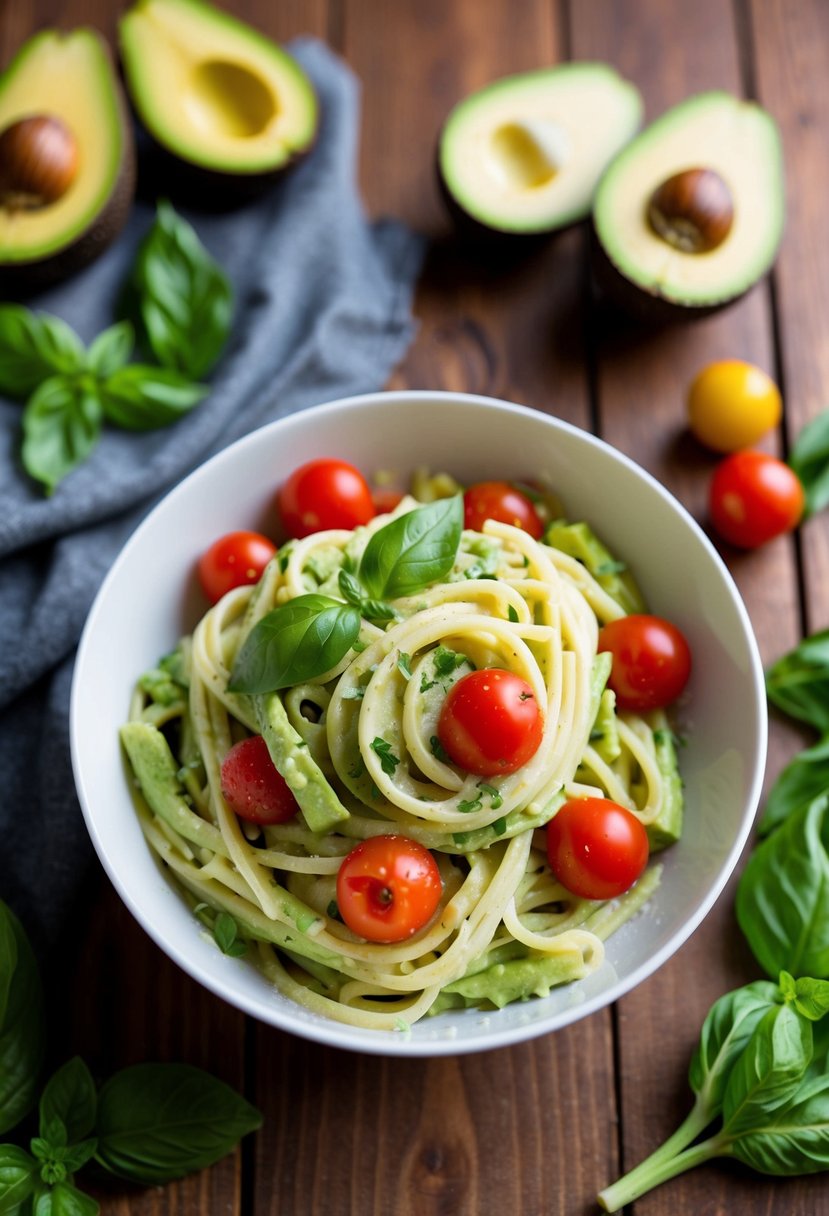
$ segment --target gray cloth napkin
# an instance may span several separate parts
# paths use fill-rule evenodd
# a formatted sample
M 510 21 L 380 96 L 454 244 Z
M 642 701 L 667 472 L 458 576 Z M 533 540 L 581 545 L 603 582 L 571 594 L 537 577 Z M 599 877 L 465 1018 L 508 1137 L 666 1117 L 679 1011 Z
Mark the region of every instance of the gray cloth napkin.
M 69 755 L 68 703 L 75 646 L 97 588 L 121 546 L 153 503 L 199 463 L 242 435 L 270 421 L 319 402 L 380 388 L 412 337 L 411 299 L 424 242 L 395 222 L 368 223 L 355 184 L 359 107 L 358 87 L 350 71 L 320 43 L 304 38 L 291 47 L 313 80 L 321 101 L 321 131 L 311 155 L 260 199 L 227 215 L 199 215 L 181 208 L 232 280 L 236 303 L 231 341 L 213 376 L 210 396 L 187 417 L 170 428 L 141 434 L 107 429 L 93 455 L 46 499 L 19 464 L 21 407 L 0 398 L 0 893 L 38 937 L 53 941 L 72 901 L 89 877 L 92 854 L 75 794 Z M 63 317 L 88 341 L 112 322 L 123 280 L 154 214 L 150 204 L 136 203 L 125 232 L 105 255 L 80 275 L 29 303 Z

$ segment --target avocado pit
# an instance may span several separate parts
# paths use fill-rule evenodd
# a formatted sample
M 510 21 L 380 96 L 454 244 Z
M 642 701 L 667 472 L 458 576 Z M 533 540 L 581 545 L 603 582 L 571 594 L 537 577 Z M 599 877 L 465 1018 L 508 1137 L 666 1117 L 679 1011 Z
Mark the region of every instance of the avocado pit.
M 670 176 L 654 191 L 648 202 L 647 216 L 651 229 L 667 243 L 683 252 L 695 254 L 709 252 L 719 247 L 731 231 L 734 217 L 734 209 L 731 191 L 722 177 L 712 169 L 691 168 Z
M 9 211 L 36 210 L 53 204 L 65 195 L 77 176 L 79 159 L 77 142 L 71 131 L 60 119 L 48 114 L 33 114 L 13 122 L 0 133 L 0 205 Z

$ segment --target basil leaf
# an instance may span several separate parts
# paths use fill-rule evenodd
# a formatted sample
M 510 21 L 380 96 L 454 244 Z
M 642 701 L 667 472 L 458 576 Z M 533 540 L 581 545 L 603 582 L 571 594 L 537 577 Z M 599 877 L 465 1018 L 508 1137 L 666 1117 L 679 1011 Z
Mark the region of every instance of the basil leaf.
M 43 1091 L 40 1101 L 40 1135 L 53 1143 L 74 1144 L 88 1136 L 94 1128 L 96 1105 L 96 1087 L 86 1064 L 78 1057 L 74 1057 L 53 1074 Z M 56 1121 L 64 1128 L 64 1139 L 56 1141 L 51 1131 Z
M 181 218 L 167 202 L 159 204 L 155 224 L 140 247 L 130 281 L 130 292 L 136 304 L 142 335 L 156 359 L 165 367 L 180 371 L 196 381 L 204 376 L 218 359 L 230 331 L 232 308 L 232 292 L 226 276 L 202 244 L 191 225 Z
M 33 1207 L 33 1216 L 97 1216 L 100 1207 L 96 1200 L 83 1192 L 67 1181 L 61 1181 L 39 1195 Z
M 825 842 L 829 836 L 829 795 L 823 795 L 804 810 L 794 814 L 754 850 L 739 881 L 736 899 L 737 920 L 758 962 L 769 975 L 774 976 L 785 970 L 794 975 L 829 979 L 829 859 Z
M 0 392 L 24 400 L 45 380 L 57 373 L 70 375 L 81 371 L 85 363 L 84 347 L 72 329 L 59 318 L 45 314 L 37 314 L 20 305 L 4 304 L 0 306 Z
M 121 1178 L 149 1185 L 162 1184 L 213 1164 L 234 1149 L 241 1137 L 257 1129 L 262 1121 L 260 1113 L 229 1086 L 196 1067 L 180 1064 L 139 1064 L 119 1072 L 102 1087 L 99 1096 L 97 1129 L 99 1142 L 96 1159 L 107 1169 Z
M 800 1015 L 790 1004 L 782 1004 L 766 1011 L 741 1054 L 736 1058 L 730 1073 L 723 1098 L 723 1134 L 730 1138 L 744 1131 L 753 1129 L 766 1114 L 790 1101 L 794 1096 L 812 1058 L 813 1045 L 811 1023 Z
M 12 1128 L 24 1117 L 34 1104 L 44 1048 L 44 1020 L 42 991 L 36 961 L 22 926 L 6 905 L 0 900 L 0 919 L 10 926 L 15 939 L 16 959 L 9 983 L 5 1014 L 0 1027 L 0 1135 Z
M 33 1157 L 18 1146 L 10 1144 L 1 1144 L 0 1149 L 0 1212 L 10 1212 L 25 1201 L 34 1192 L 37 1173 L 37 1166 Z
M 783 712 L 816 728 L 821 735 L 829 734 L 829 630 L 823 630 L 802 641 L 795 649 L 772 665 L 766 675 L 766 688 L 769 699 Z
M 778 1176 L 800 1176 L 829 1169 L 829 1137 L 826 1130 L 829 1125 L 829 1075 L 823 1074 L 803 1084 L 789 1102 L 769 1113 L 755 1125 L 730 1141 L 730 1154 L 757 1171 Z
M 358 637 L 361 625 L 361 615 L 355 607 L 316 593 L 311 593 L 293 599 L 270 612 L 254 626 L 237 655 L 228 688 L 231 692 L 262 693 L 275 691 L 318 677 L 333 668 L 348 652 Z
M 824 411 L 805 425 L 799 433 L 789 457 L 788 463 L 803 485 L 806 501 L 807 514 L 815 514 L 829 505 L 829 411 Z
M 92 342 L 87 354 L 87 366 L 99 379 L 104 379 L 112 375 L 127 363 L 132 353 L 134 342 L 134 330 L 129 321 L 122 321 L 106 329 Z
M 814 1022 L 820 1021 L 829 1011 L 829 981 L 810 977 L 803 977 L 795 979 L 786 972 L 781 972 L 780 987 L 784 994 L 785 999 L 792 1003 L 801 1015 Z
M 767 835 L 791 815 L 808 807 L 816 798 L 829 791 L 829 735 L 812 747 L 802 751 L 781 771 L 770 792 L 766 801 L 763 815 L 758 825 L 758 831 L 761 836 Z
M 100 396 L 103 410 L 108 420 L 125 429 L 143 431 L 169 425 L 185 415 L 206 396 L 209 390 L 204 385 L 192 383 L 187 377 L 178 371 L 141 364 L 132 364 L 112 373 L 100 387 Z
M 42 383 L 29 400 L 24 410 L 22 458 L 26 471 L 45 486 L 47 494 L 52 493 L 60 481 L 89 455 L 99 438 L 102 419 L 101 403 L 94 391 L 80 381 L 71 380 L 63 376 L 54 376 Z
M 213 934 L 217 944 L 224 954 L 234 957 L 240 957 L 246 953 L 246 943 L 238 938 L 238 926 L 233 916 L 224 911 L 220 911 L 216 916 L 213 928 Z
M 93 1158 L 97 1150 L 98 1141 L 95 1136 L 65 1148 L 61 1154 L 61 1159 L 68 1173 L 73 1174 L 83 1167 L 87 1162 Z
M 732 1066 L 745 1047 L 764 1014 L 780 1000 L 777 985 L 767 981 L 758 981 L 726 994 L 715 1002 L 709 1011 L 701 1028 L 700 1039 L 692 1057 L 689 1070 L 689 1081 L 710 1121 L 721 1109 L 726 1086 Z
M 401 515 L 374 533 L 370 538 L 362 556 L 359 568 L 359 579 L 372 599 L 393 599 L 415 593 L 448 574 L 456 559 L 463 527 L 463 501 L 460 494 L 448 499 L 441 499 Z

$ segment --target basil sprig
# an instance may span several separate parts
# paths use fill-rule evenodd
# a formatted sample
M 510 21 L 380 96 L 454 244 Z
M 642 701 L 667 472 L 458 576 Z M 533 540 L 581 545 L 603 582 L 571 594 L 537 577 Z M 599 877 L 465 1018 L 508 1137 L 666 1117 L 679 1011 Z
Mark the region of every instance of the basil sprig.
M 155 1186 L 211 1165 L 233 1149 L 241 1137 L 261 1126 L 261 1114 L 229 1086 L 204 1071 L 185 1064 L 141 1064 L 118 1072 L 98 1090 L 86 1064 L 76 1056 L 57 1070 L 44 1087 L 39 1100 L 37 1135 L 30 1137 L 28 1149 L 13 1143 L 0 1144 L 0 1213 L 34 1212 L 39 1216 L 97 1216 L 99 1203 L 76 1185 L 75 1174 L 91 1161 L 126 1181 Z M 17 1126 L 34 1105 L 44 1047 L 44 1019 L 38 970 L 26 934 L 7 906 L 0 901 L 0 1133 Z
M 139 335 L 160 364 L 198 381 L 211 370 L 221 353 L 230 331 L 232 312 L 232 292 L 228 279 L 201 242 L 194 230 L 167 202 L 160 202 L 155 223 L 141 245 L 128 283 L 127 298 L 139 329 Z
M 298 596 L 270 612 L 253 627 L 236 657 L 229 685 L 230 692 L 253 694 L 272 692 L 318 677 L 335 667 L 347 654 L 359 637 L 362 618 L 381 621 L 393 619 L 398 613 L 388 599 L 413 594 L 448 574 L 456 559 L 463 523 L 462 498 L 458 496 L 422 506 L 390 522 L 371 536 L 356 572 L 348 565 L 340 571 L 339 584 L 345 603 L 317 593 Z
M 126 295 L 144 343 L 160 365 L 130 362 L 136 337 L 131 323 L 125 319 L 104 330 L 86 349 L 77 334 L 60 318 L 12 304 L 0 304 L 0 393 L 24 402 L 22 461 L 27 472 L 51 494 L 63 478 L 89 456 L 99 439 L 104 421 L 128 430 L 142 431 L 169 425 L 188 413 L 209 391 L 198 381 L 213 365 L 223 349 L 231 325 L 232 295 L 227 278 L 200 242 L 194 230 L 167 203 L 161 203 L 155 223 L 139 250 Z
M 758 981 L 719 999 L 708 1014 L 691 1064 L 689 1080 L 698 1097 L 690 1114 L 669 1139 L 646 1160 L 599 1195 L 599 1204 L 612 1213 L 664 1182 L 714 1157 L 733 1157 L 759 1171 L 777 1175 L 807 1174 L 829 1168 L 829 1137 L 825 1134 L 829 1113 L 829 1065 L 826 1035 L 818 1025 L 829 1009 L 829 981 L 794 977 L 783 971 L 777 985 Z M 704 1141 L 693 1143 L 718 1118 L 721 1125 Z

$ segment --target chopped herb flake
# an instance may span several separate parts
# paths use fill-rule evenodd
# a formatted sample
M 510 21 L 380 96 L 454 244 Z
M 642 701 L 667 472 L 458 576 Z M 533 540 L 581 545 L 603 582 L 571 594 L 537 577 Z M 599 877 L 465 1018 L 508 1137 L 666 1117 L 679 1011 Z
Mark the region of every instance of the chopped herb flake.
M 456 669 L 469 661 L 466 656 L 440 645 L 433 653 L 434 670 L 438 676 L 446 676 L 452 674 Z
M 519 623 L 519 616 L 517 611 L 514 606 L 510 604 L 508 607 L 508 620 L 513 623 Z
M 397 664 L 398 669 L 407 680 L 411 678 L 412 674 L 411 665 L 411 656 L 405 652 L 401 652 L 398 657 Z
M 433 754 L 436 758 L 444 763 L 451 763 L 450 758 L 443 747 L 438 736 L 434 735 L 430 737 L 430 747 Z
M 506 817 L 502 817 L 493 822 L 492 827 L 497 837 L 506 833 L 507 825 Z
M 479 782 L 477 787 L 490 796 L 490 801 L 491 809 L 496 810 L 502 806 L 503 802 L 503 798 L 497 788 L 488 784 L 483 782 Z
M 389 776 L 394 776 L 395 771 L 400 763 L 399 758 L 392 752 L 390 743 L 380 737 L 375 737 L 371 744 L 371 748 L 377 755 L 380 760 L 381 766 L 384 773 Z
M 458 805 L 458 810 L 462 813 L 469 813 L 481 809 L 482 805 L 482 800 L 479 795 L 475 800 L 462 800 Z

